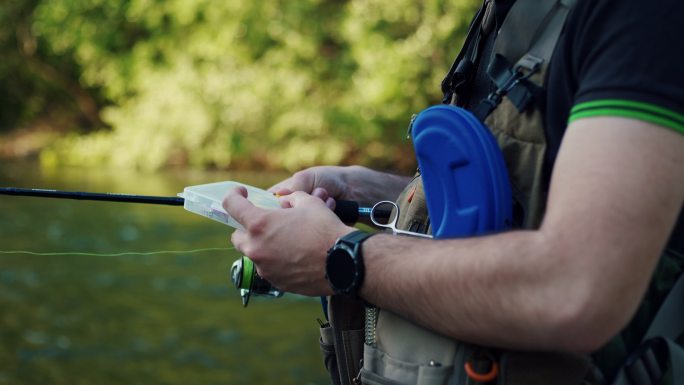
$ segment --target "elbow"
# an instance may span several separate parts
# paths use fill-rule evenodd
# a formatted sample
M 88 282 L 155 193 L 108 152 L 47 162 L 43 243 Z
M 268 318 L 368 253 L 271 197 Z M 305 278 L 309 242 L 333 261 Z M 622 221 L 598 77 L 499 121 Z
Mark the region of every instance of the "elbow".
M 625 253 L 573 247 L 568 247 L 566 242 L 558 242 L 557 238 L 550 240 L 546 237 L 544 256 L 555 255 L 554 263 L 546 269 L 544 276 L 538 288 L 543 298 L 537 303 L 537 316 L 545 315 L 548 321 L 542 337 L 545 341 L 545 346 L 550 349 L 580 353 L 590 353 L 599 350 L 619 333 L 631 319 L 640 302 L 648 282 L 648 274 L 619 265 L 606 275 L 607 268 L 614 265 L 609 263 Z
M 617 333 L 620 329 L 607 331 L 607 328 L 599 327 L 596 325 L 588 325 L 588 327 L 580 327 L 580 323 L 566 326 L 554 333 L 558 336 L 558 343 L 555 350 L 565 351 L 583 354 L 589 354 L 598 350 L 611 340 Z

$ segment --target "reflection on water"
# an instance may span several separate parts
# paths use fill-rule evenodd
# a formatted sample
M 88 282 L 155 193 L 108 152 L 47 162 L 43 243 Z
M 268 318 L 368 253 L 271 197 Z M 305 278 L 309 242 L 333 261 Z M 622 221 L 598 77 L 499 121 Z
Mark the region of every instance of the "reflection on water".
M 62 256 L 0 255 L 0 384 L 256 384 L 301 384 L 326 382 L 318 351 L 316 318 L 323 316 L 317 301 L 289 295 L 277 300 L 254 300 L 243 310 L 238 294 L 228 280 L 228 270 L 238 253 L 227 251 L 195 254 L 101 257 L 70 255 Z M 38 252 L 66 252 L 116 253 L 129 251 L 184 250 L 228 246 L 229 228 L 178 207 L 0 196 L 0 250 L 24 250 Z M 266 188 L 284 175 L 179 171 L 149 175 L 113 171 L 64 169 L 45 172 L 30 164 L 0 164 L 0 186 L 28 187 L 173 196 L 186 186 L 224 180 L 235 180 Z

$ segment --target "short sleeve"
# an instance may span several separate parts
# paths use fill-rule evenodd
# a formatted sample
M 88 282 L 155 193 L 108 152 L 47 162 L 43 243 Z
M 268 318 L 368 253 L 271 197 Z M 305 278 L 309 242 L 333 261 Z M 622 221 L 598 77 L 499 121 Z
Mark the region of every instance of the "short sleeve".
M 684 2 L 680 0 L 606 0 L 600 1 L 584 1 L 577 11 L 574 25 L 569 25 L 572 41 L 571 56 L 572 70 L 577 81 L 577 89 L 569 118 L 570 122 L 582 118 L 598 116 L 616 116 L 633 118 L 650 122 L 669 128 L 684 134 L 684 23 L 681 18 L 684 13 Z

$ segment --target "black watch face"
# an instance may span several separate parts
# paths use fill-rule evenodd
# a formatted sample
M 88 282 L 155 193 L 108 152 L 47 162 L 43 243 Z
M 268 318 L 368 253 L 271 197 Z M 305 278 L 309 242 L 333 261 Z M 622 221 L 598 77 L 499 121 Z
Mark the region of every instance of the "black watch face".
M 329 255 L 327 263 L 327 272 L 328 278 L 334 289 L 341 290 L 350 290 L 356 278 L 357 273 L 355 264 L 353 258 L 347 250 L 339 248 L 335 248 Z

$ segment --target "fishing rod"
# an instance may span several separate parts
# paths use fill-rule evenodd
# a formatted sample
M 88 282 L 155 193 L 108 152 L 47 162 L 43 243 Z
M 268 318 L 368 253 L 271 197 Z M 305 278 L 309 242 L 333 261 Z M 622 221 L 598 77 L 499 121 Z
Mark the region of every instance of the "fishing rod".
M 95 201 L 101 201 L 177 206 L 184 206 L 185 202 L 185 198 L 178 196 L 154 196 L 127 194 L 55 190 L 51 189 L 20 188 L 10 187 L 0 187 L 0 195 L 22 196 Z M 356 201 L 338 200 L 334 212 L 344 223 L 353 223 L 357 222 L 359 218 L 365 218 L 370 217 L 371 208 L 367 207 L 360 207 Z M 376 217 L 383 218 L 387 218 L 391 215 L 389 211 L 376 211 Z
M 0 195 L 97 201 L 182 206 L 187 210 L 194 213 L 236 228 L 241 228 L 240 224 L 225 211 L 222 206 L 223 197 L 227 191 L 238 186 L 244 186 L 248 192 L 247 199 L 258 207 L 267 208 L 279 208 L 280 204 L 275 194 L 252 186 L 230 181 L 221 182 L 187 187 L 177 196 L 156 196 L 74 191 L 64 191 L 48 189 L 0 187 Z M 239 291 L 242 299 L 243 307 L 247 305 L 252 294 L 262 296 L 279 297 L 284 293 L 258 275 L 253 262 L 248 258 L 244 256 L 234 262 L 230 271 L 231 280 Z M 358 202 L 352 201 L 338 200 L 334 212 L 345 224 L 354 224 L 361 218 L 389 219 L 392 210 L 380 208 L 359 207 Z

